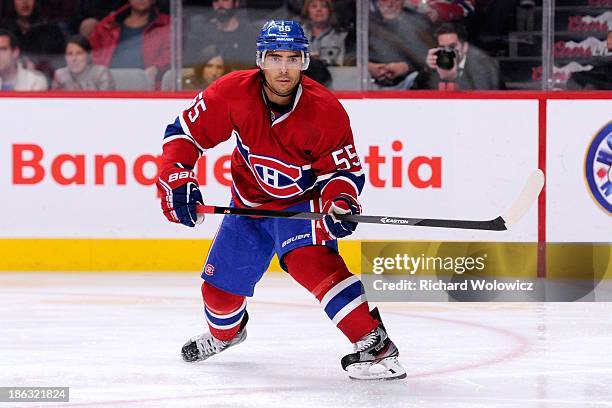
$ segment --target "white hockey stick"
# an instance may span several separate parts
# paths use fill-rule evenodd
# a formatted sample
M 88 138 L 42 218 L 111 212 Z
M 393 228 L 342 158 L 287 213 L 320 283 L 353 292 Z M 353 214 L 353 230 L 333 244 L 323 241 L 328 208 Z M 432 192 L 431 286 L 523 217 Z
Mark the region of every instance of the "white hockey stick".
M 545 181 L 544 173 L 540 169 L 536 169 L 529 177 L 526 184 L 518 197 L 506 211 L 501 216 L 504 221 L 507 228 L 517 223 L 535 202 L 543 188 Z

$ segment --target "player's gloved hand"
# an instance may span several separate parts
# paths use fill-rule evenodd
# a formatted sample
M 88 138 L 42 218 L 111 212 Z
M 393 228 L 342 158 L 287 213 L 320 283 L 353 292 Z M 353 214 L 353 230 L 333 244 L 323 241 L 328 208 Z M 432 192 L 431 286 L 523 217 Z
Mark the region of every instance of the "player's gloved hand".
M 176 163 L 163 169 L 157 181 L 157 186 L 161 201 L 161 206 L 164 214 L 169 221 L 182 224 L 191 227 L 201 223 L 204 219 L 204 214 L 196 214 L 196 204 L 203 204 L 203 199 L 194 172 L 189 168 L 179 163 Z
M 342 214 L 361 214 L 361 205 L 350 197 L 348 196 L 338 196 L 324 205 L 323 212 L 329 213 L 320 221 L 322 231 L 325 236 L 325 240 L 331 240 L 348 236 L 354 232 L 357 226 L 357 223 L 348 221 L 341 221 L 336 218 L 335 215 Z

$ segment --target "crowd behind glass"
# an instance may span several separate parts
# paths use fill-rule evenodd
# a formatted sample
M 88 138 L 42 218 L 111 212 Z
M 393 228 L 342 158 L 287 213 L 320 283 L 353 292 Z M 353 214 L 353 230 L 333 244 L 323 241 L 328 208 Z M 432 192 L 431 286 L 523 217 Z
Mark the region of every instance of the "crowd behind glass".
M 203 89 L 219 77 L 235 69 L 255 68 L 255 38 L 265 20 L 283 18 L 300 20 L 310 41 L 311 63 L 305 74 L 328 87 L 337 90 L 456 90 L 545 89 L 612 90 L 612 0 L 554 0 L 554 39 L 552 43 L 553 69 L 549 83 L 543 83 L 543 22 L 546 13 L 540 0 L 187 0 L 171 5 L 168 0 L 0 0 L 0 91 L 58 90 L 157 90 Z M 179 7 L 183 18 L 173 26 L 182 28 L 179 41 L 172 40 L 171 15 Z M 179 52 L 172 53 L 171 44 L 182 44 Z M 368 36 L 359 34 L 367 26 Z

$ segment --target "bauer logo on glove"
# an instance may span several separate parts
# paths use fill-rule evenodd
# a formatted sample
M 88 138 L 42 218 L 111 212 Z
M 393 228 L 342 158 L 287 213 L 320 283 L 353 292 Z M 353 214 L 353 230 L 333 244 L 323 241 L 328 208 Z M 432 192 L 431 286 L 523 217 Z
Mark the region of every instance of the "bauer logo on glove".
M 196 209 L 196 204 L 203 204 L 203 199 L 194 172 L 189 168 L 179 163 L 175 163 L 162 170 L 157 182 L 158 191 L 161 198 L 161 206 L 164 214 L 169 221 L 182 224 L 191 227 L 201 223 L 204 218 L 203 214 L 197 214 Z
M 173 182 L 182 179 L 195 178 L 195 173 L 192 171 L 182 171 L 180 172 L 171 174 L 168 179 L 169 182 Z

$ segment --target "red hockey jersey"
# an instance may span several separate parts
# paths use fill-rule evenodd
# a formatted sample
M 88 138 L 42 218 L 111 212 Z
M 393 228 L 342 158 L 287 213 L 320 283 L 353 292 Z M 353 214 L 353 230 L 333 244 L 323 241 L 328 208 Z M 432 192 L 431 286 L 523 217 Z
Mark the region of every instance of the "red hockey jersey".
M 305 76 L 299 85 L 292 110 L 272 120 L 263 92 L 261 75 L 258 70 L 235 71 L 219 79 L 204 91 L 198 94 L 189 108 L 182 112 L 173 123 L 168 126 L 164 137 L 163 158 L 165 163 L 180 163 L 193 168 L 198 158 L 203 152 L 232 137 L 237 141 L 231 159 L 232 193 L 235 204 L 240 207 L 254 207 L 274 209 L 281 209 L 321 194 L 322 204 L 342 194 L 348 194 L 356 199 L 363 187 L 365 179 L 359 158 L 355 150 L 353 138 L 347 113 L 337 99 L 326 88 Z

